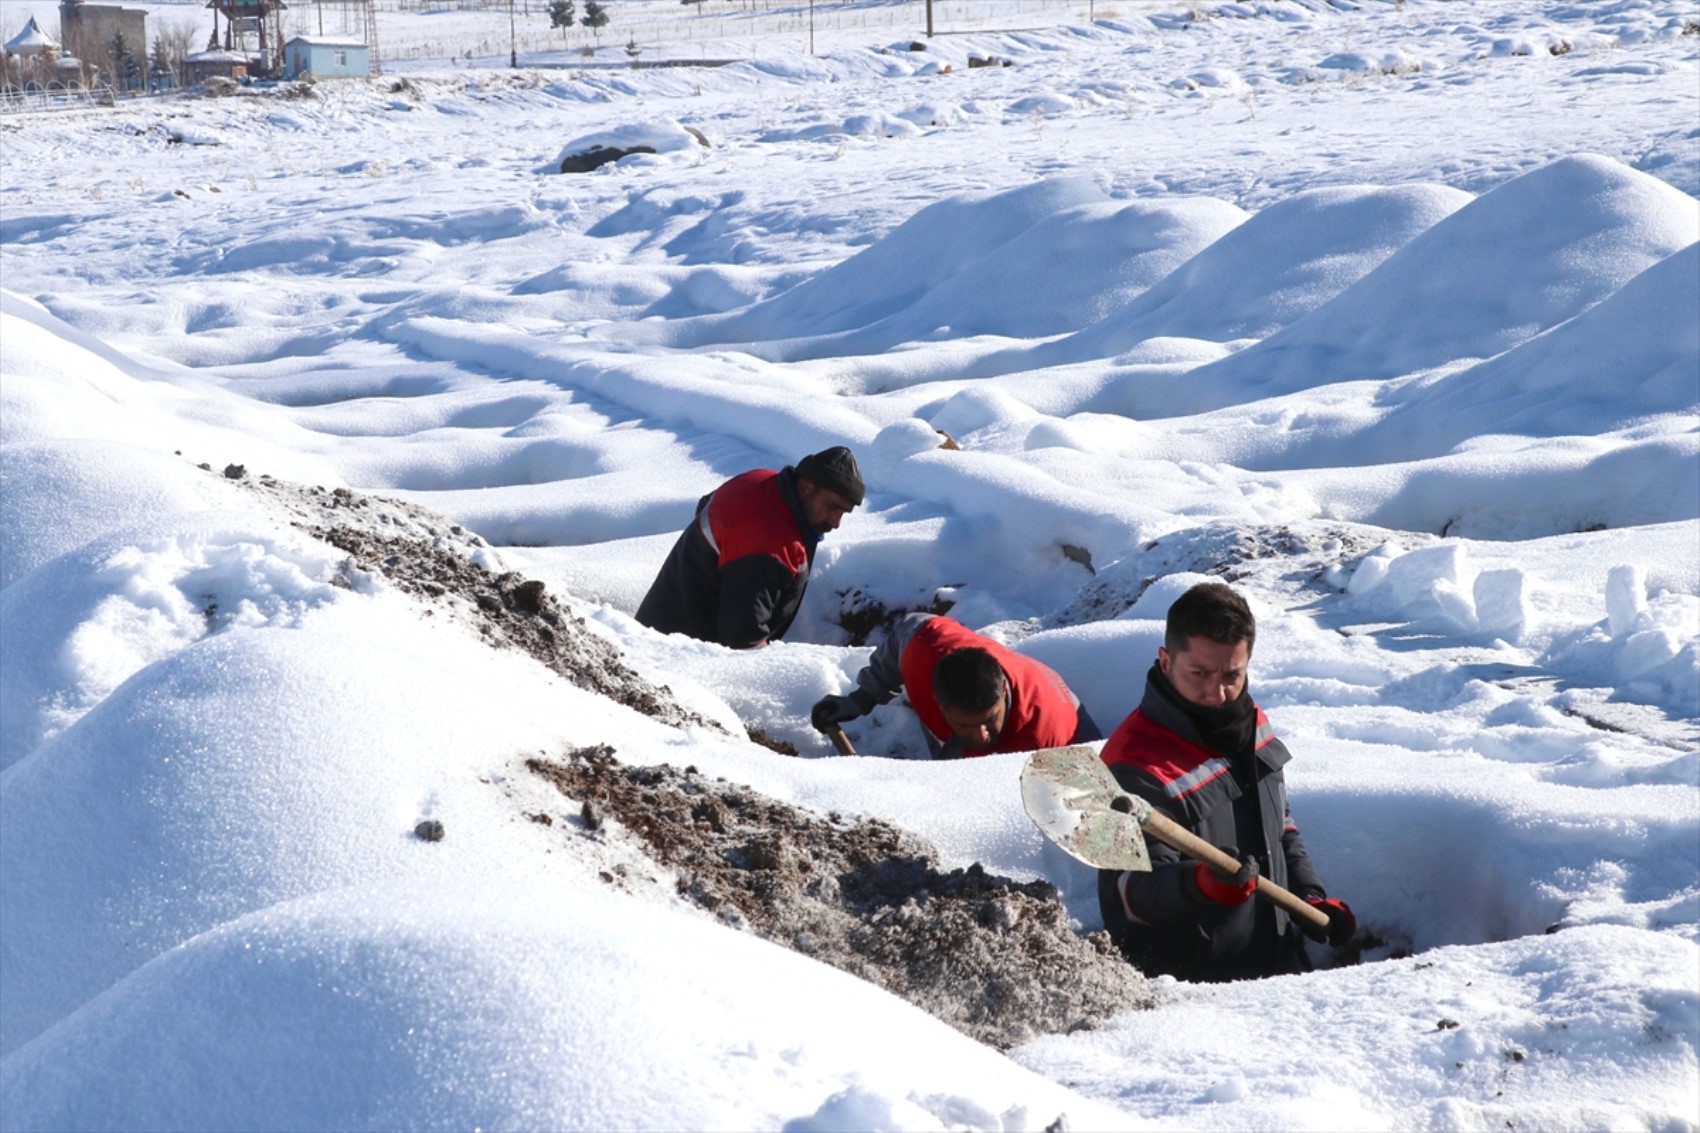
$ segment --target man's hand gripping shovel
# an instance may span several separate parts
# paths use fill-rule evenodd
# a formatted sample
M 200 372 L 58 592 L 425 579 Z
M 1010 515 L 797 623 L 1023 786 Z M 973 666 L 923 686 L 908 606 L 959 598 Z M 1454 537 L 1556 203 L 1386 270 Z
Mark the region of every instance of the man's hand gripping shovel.
M 825 733 L 839 754 L 846 756 L 852 756 L 858 754 L 841 726 L 835 723 L 825 729 Z
M 1040 831 L 1074 858 L 1098 869 L 1144 871 L 1152 869 L 1145 837 L 1151 837 L 1229 876 L 1240 868 L 1239 862 L 1158 812 L 1147 801 L 1123 791 L 1096 751 L 1083 745 L 1036 750 L 1029 758 L 1021 774 L 1021 792 L 1026 811 Z M 1286 889 L 1261 876 L 1256 881 L 1256 893 L 1309 924 L 1326 929 L 1329 917 Z

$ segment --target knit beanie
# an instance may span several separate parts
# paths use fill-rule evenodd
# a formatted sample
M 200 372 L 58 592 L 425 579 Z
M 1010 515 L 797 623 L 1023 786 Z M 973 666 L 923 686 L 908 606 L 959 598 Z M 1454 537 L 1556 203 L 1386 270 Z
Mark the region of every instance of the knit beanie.
M 841 495 L 856 505 L 861 505 L 864 498 L 864 484 L 857 459 L 847 447 L 836 446 L 804 457 L 797 464 L 797 474 L 800 478 Z

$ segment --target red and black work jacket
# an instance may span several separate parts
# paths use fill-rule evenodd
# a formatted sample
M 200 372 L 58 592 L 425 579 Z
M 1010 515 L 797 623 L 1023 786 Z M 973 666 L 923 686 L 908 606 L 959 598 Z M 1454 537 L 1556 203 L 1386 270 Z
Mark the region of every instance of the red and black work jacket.
M 795 469 L 788 467 L 780 471 L 758 469 L 736 476 L 700 499 L 694 520 L 683 530 L 635 615 L 640 623 L 662 632 L 674 632 L 736 648 L 745 648 L 782 637 L 794 620 L 804 595 L 820 534 L 809 524 L 796 489 Z
M 963 748 L 961 756 L 972 757 L 1004 752 L 1030 751 L 1071 743 L 1078 725 L 1078 703 L 1059 675 L 1041 662 L 1012 651 L 944 616 L 932 616 L 918 626 L 902 650 L 900 664 L 903 686 L 912 708 L 943 752 L 955 737 L 933 691 L 933 670 L 945 654 L 969 646 L 985 650 L 997 661 L 1008 683 L 1009 701 L 1005 724 L 992 748 Z
M 1245 710 L 1256 714 L 1255 736 L 1244 749 L 1227 754 L 1205 746 L 1199 733 L 1158 670 L 1153 667 L 1141 705 L 1111 735 L 1100 753 L 1119 783 L 1210 844 L 1257 856 L 1260 874 L 1303 897 L 1326 895 L 1287 806 L 1283 769 L 1291 757 L 1261 710 L 1247 698 Z M 1153 869 L 1149 872 L 1099 871 L 1099 898 L 1107 932 L 1146 974 L 1169 974 L 1188 980 L 1216 981 L 1306 970 L 1302 939 L 1284 909 L 1256 898 L 1231 906 L 1204 899 L 1194 883 L 1195 862 L 1153 839 L 1148 842 Z

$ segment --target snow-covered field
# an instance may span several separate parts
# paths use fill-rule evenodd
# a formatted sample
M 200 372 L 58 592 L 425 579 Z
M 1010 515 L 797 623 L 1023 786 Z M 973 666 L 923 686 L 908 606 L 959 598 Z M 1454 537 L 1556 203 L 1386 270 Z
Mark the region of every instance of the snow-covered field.
M 739 58 L 723 68 L 621 69 L 541 45 L 508 71 L 508 14 L 382 11 L 383 77 L 0 117 L 0 1128 L 676 1128 L 1085 1129 L 1700 1129 L 1700 10 L 1689 0 L 1148 3 L 984 1 L 969 29 L 911 50 L 920 4 L 818 4 L 817 56 L 797 36 L 798 0 L 711 39 L 655 36 L 644 58 Z M 1262 619 L 1251 685 L 1290 748 L 1292 809 L 1329 888 L 1358 912 L 1365 962 L 1251 985 L 1159 985 L 1160 1006 L 996 1053 L 872 985 L 718 922 L 616 828 L 594 834 L 524 760 L 607 743 L 625 763 L 689 765 L 816 811 L 880 816 L 933 842 L 946 865 L 1054 882 L 1083 933 L 1099 927 L 1091 874 L 1042 842 L 1020 809 L 1020 755 L 925 763 L 911 714 L 894 703 L 849 727 L 863 759 L 836 758 L 806 718 L 815 698 L 847 689 L 867 654 L 838 624 L 847 612 L 953 601 L 952 615 L 1056 667 L 1107 729 L 1134 707 L 1170 600 L 1204 576 L 1234 581 Z M 698 497 L 730 475 L 842 442 L 862 457 L 869 501 L 827 540 L 791 639 L 749 654 L 650 633 L 629 617 Z M 640 672 L 725 729 L 672 726 L 574 685 L 318 539 L 254 482 L 262 475 L 427 507 L 440 545 L 547 584 Z M 685 140 L 578 176 L 552 169 L 591 135 Z M 645 18 L 732 22 L 733 0 L 674 15 L 656 0 Z M 496 45 L 471 60 L 424 53 L 476 32 Z M 53 5 L 0 1 L 6 38 Z M 792 759 L 744 738 L 746 724 L 802 750 Z

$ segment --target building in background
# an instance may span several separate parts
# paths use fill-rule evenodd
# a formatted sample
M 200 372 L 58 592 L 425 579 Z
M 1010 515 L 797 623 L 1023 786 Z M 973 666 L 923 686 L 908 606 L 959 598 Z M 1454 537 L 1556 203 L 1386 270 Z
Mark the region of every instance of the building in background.
M 43 58 L 51 60 L 61 53 L 61 45 L 44 31 L 32 15 L 21 30 L 4 44 L 4 50 L 7 55 L 20 58 Z
M 96 85 L 105 84 L 121 88 L 140 88 L 145 81 L 149 46 L 145 10 L 114 5 L 90 4 L 82 0 L 62 0 L 59 5 L 61 42 L 65 53 L 81 62 L 85 82 Z
M 185 57 L 182 64 L 184 86 L 193 86 L 212 78 L 227 78 L 242 82 L 248 78 L 248 57 L 242 53 L 218 49 L 193 54 Z
M 54 63 L 61 55 L 61 45 L 43 30 L 32 15 L 22 30 L 6 42 L 3 49 L 3 81 L 7 88 L 31 88 L 49 85 L 54 77 Z
M 357 39 L 342 37 L 296 36 L 287 41 L 284 48 L 284 76 L 291 79 L 305 78 L 324 79 L 343 77 L 363 77 L 371 73 L 371 59 L 368 45 Z
M 314 43 L 343 44 L 349 41 L 365 47 L 369 74 L 375 75 L 381 73 L 378 27 L 374 0 L 312 0 L 316 24 L 311 16 L 305 21 L 308 25 L 301 37 Z M 327 77 L 324 72 L 315 72 L 320 77 Z M 290 66 L 285 63 L 286 74 Z

